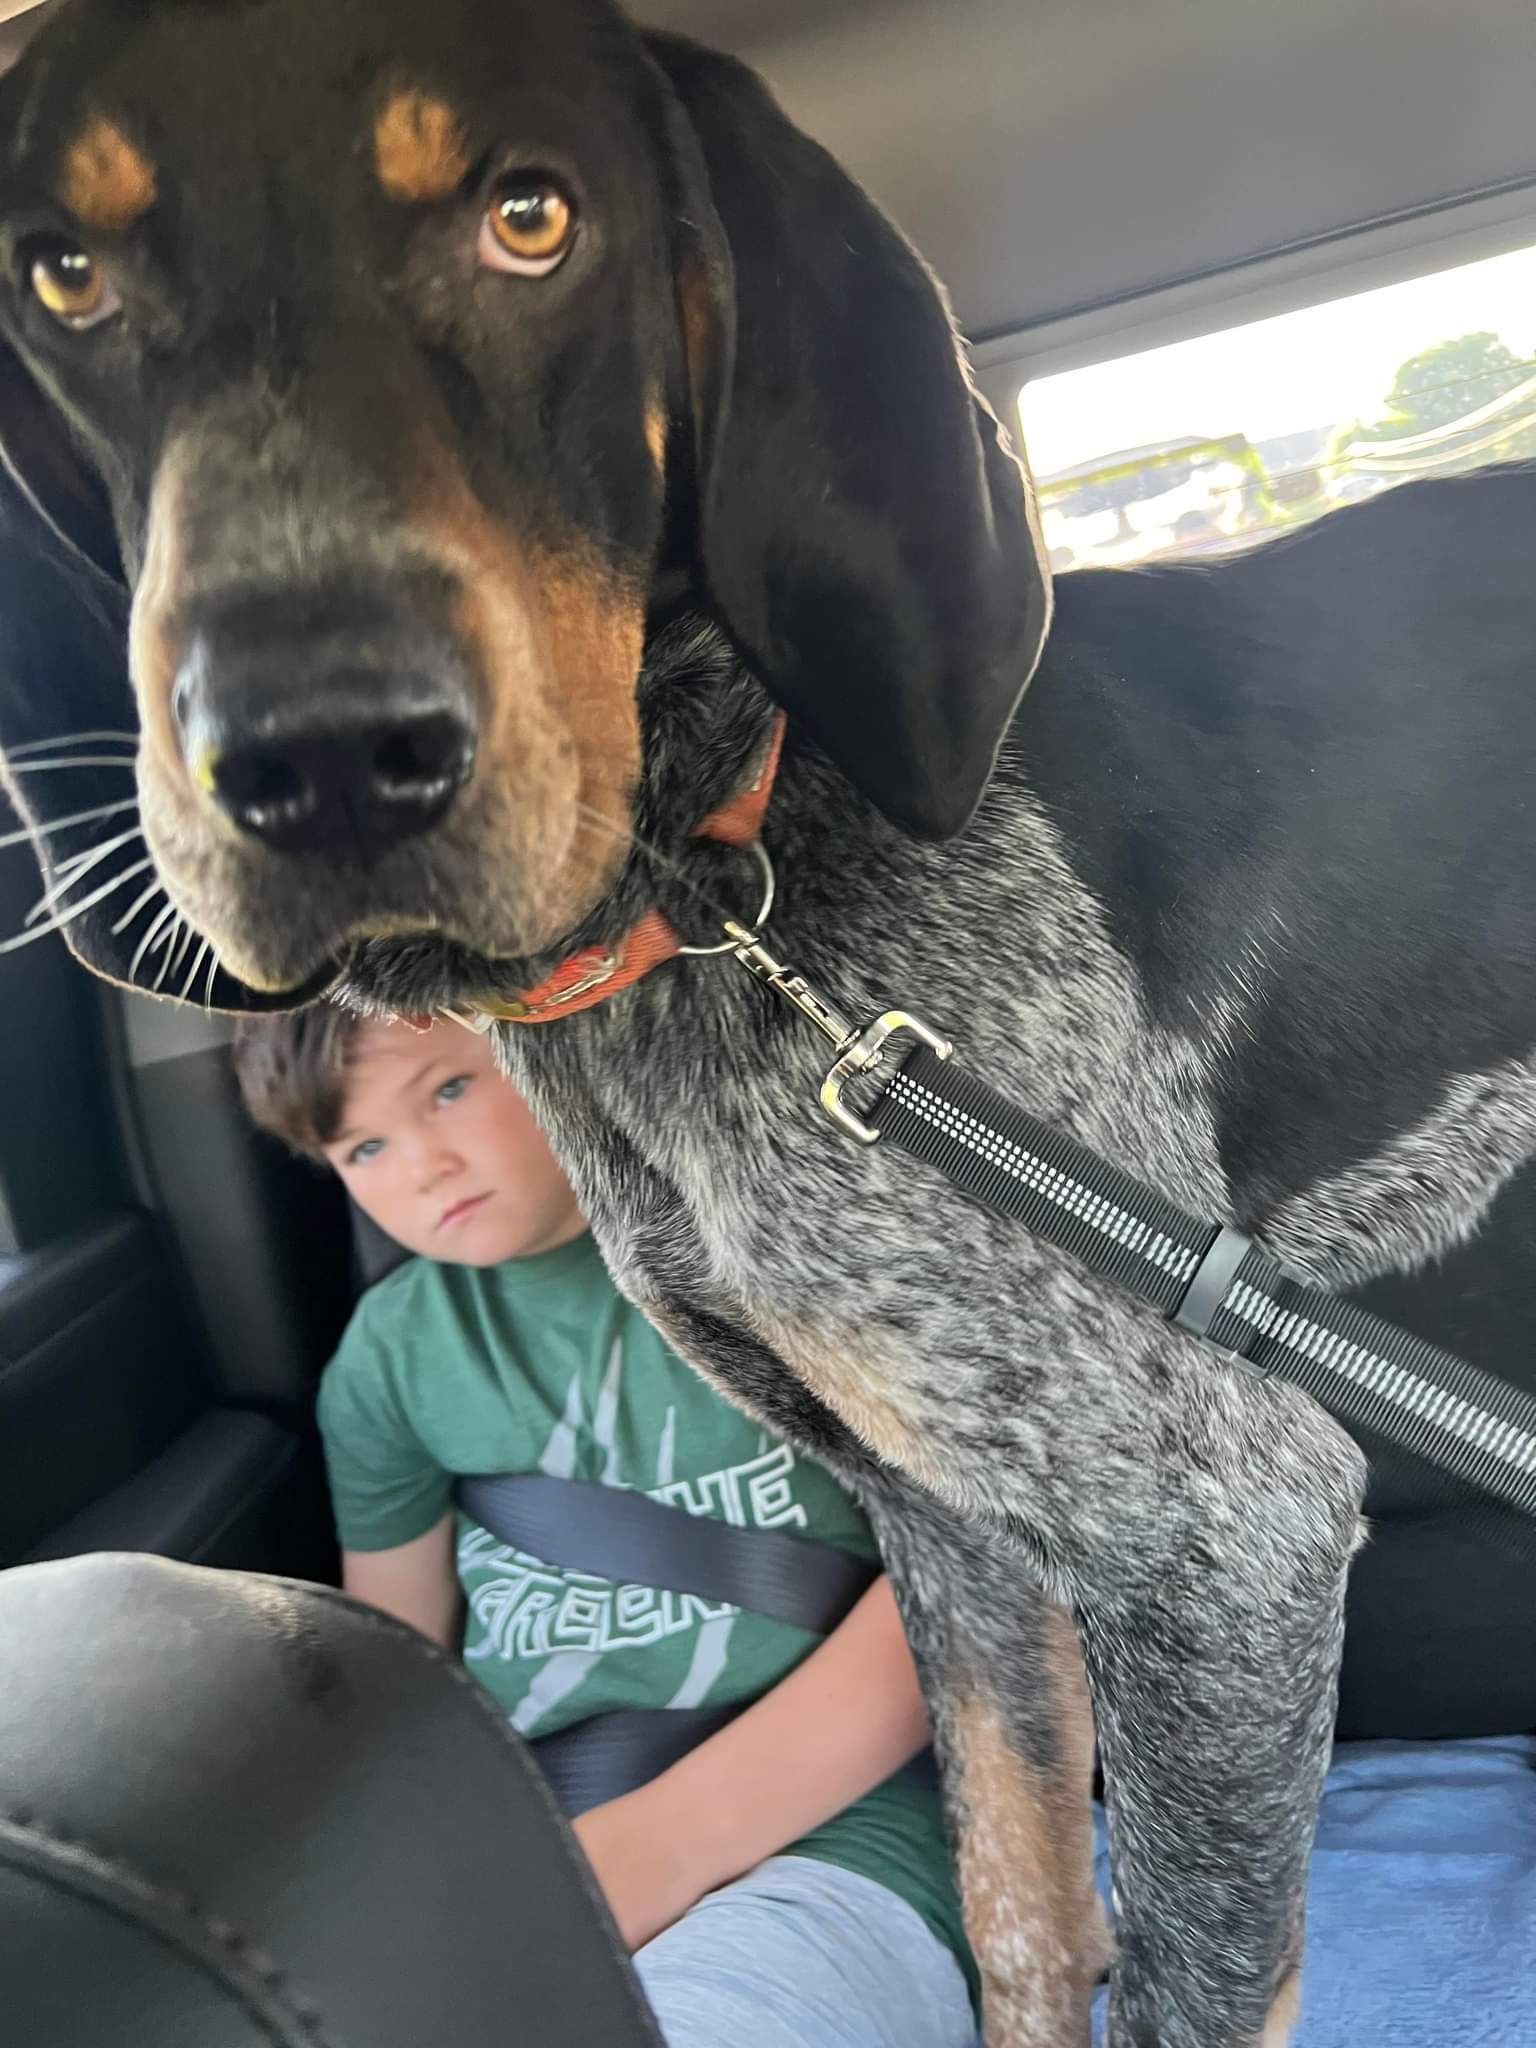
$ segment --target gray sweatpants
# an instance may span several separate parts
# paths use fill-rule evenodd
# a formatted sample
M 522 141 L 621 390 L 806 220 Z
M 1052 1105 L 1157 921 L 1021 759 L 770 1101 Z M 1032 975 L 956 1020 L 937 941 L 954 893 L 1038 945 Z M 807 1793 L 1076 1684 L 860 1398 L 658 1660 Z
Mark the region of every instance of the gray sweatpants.
M 635 1954 L 634 1964 L 668 2048 L 898 2048 L 973 2048 L 977 2033 L 964 1977 L 952 1954 L 902 1898 L 870 1879 L 804 1856 L 778 1856 L 700 1902 L 685 1917 Z

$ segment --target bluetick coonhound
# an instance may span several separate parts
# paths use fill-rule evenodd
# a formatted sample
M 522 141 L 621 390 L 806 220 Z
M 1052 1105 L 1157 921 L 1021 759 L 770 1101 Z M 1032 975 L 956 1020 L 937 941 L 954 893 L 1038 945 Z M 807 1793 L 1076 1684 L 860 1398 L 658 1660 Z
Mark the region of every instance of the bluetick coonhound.
M 842 1474 L 875 1514 L 931 1699 L 993 2048 L 1080 2044 L 1108 1946 L 1092 1883 L 1089 1799 L 1097 1745 L 1111 1823 L 1116 1902 L 1110 2033 L 1114 2048 L 1280 2044 L 1298 2001 L 1305 1864 L 1334 1718 L 1348 1569 L 1362 1530 L 1363 1453 L 1298 1392 L 1250 1377 L 887 1151 L 850 1147 L 815 1112 L 818 1043 L 727 961 L 687 957 L 603 991 L 561 963 L 617 959 L 649 919 L 700 945 L 757 900 L 743 835 L 697 830 L 760 786 L 779 895 L 774 948 L 858 1010 L 908 1002 L 949 1031 L 993 1084 L 1189 1207 L 1239 1223 L 1324 1285 L 1407 1290 L 1391 1305 L 1499 1368 L 1529 1351 L 1536 929 L 1530 885 L 1536 478 L 1524 469 L 1403 490 L 1224 566 L 1071 575 L 1051 598 L 1022 469 L 972 389 L 942 291 L 898 233 L 743 67 L 586 0 L 555 8 L 477 0 L 69 0 L 0 88 L 0 282 L 7 486 L 1 732 L 71 945 L 109 978 L 238 1011 L 330 998 L 392 1013 L 465 1009 L 526 1021 L 539 985 L 562 992 L 545 1022 L 499 1026 L 507 1065 L 553 1131 L 620 1281 L 717 1386 Z M 770 792 L 763 768 L 782 711 L 788 728 Z

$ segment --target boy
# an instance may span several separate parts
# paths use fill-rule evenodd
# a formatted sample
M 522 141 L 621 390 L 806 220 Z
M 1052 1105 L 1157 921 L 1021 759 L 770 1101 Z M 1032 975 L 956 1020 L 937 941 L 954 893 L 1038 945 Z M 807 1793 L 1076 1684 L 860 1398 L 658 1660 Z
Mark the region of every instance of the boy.
M 712 1393 L 613 1288 L 565 1179 L 525 1105 L 495 1068 L 489 1041 L 442 1023 L 423 1033 L 326 1008 L 242 1025 L 235 1064 L 256 1122 L 338 1173 L 358 1206 L 415 1257 L 366 1294 L 322 1383 L 319 1409 L 348 1591 L 456 1649 L 524 1735 L 536 1740 L 612 1708 L 753 1704 L 641 1789 L 583 1813 L 574 1824 L 672 2048 L 968 2048 L 974 2037 L 971 1980 L 935 1790 L 901 1769 L 928 1740 L 923 1702 L 888 1584 L 879 1578 L 826 1640 L 759 1614 L 609 1583 L 526 1556 L 453 1510 L 455 1474 L 538 1472 L 684 1499 L 694 1510 L 791 1532 L 875 1560 L 868 1524 L 834 1481 Z

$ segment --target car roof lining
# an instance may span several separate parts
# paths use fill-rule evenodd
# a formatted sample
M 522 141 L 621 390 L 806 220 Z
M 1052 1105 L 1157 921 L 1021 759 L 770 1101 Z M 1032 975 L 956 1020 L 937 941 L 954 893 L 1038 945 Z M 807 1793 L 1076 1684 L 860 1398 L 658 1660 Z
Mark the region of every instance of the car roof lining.
M 1330 0 L 1028 0 L 846 0 L 821 8 L 802 0 L 649 0 L 646 19 L 731 46 L 766 73 L 792 114 L 832 149 L 901 223 L 948 284 L 969 337 L 993 354 L 1017 337 L 1252 262 L 1264 252 L 1287 252 L 1293 270 L 1337 270 L 1339 239 L 1398 220 L 1411 231 L 1444 208 L 1495 204 L 1536 224 L 1536 13 L 1525 0 L 1482 0 L 1473 13 L 1397 1 L 1392 7 L 1344 8 Z

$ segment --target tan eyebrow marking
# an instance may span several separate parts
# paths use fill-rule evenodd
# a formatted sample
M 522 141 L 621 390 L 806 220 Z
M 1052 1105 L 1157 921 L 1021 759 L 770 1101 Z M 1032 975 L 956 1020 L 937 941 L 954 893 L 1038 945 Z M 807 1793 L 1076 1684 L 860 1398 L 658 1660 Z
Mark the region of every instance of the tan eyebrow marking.
M 156 198 L 156 167 L 109 117 L 95 115 L 65 153 L 60 197 L 65 205 L 81 222 L 107 232 L 127 229 L 147 211 Z
M 397 91 L 377 115 L 373 132 L 375 164 L 380 184 L 389 197 L 403 204 L 446 199 L 466 178 L 470 164 L 464 131 L 458 116 L 444 100 L 414 88 Z
M 668 437 L 668 422 L 665 409 L 659 398 L 653 398 L 647 407 L 644 420 L 644 429 L 647 445 L 658 474 L 665 474 Z

